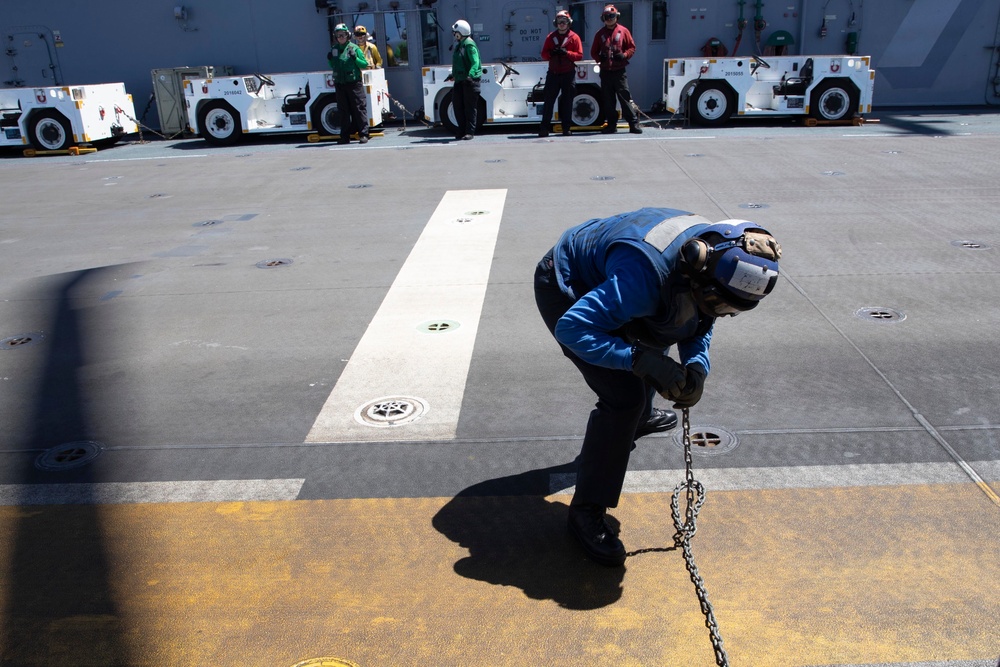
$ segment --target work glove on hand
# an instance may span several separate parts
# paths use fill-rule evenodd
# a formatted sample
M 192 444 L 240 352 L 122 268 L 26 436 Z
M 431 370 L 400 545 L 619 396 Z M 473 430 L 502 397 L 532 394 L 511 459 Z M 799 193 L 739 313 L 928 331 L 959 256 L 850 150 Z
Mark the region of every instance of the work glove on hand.
M 561 47 L 556 47 L 552 49 L 550 53 L 553 55 L 563 55 L 567 53 L 565 49 Z
M 326 55 L 328 61 L 334 60 L 334 55 L 332 49 L 329 52 L 328 50 L 327 57 Z
M 703 367 L 698 364 L 692 364 L 684 367 L 686 377 L 684 385 L 680 392 L 675 397 L 674 408 L 684 409 L 692 407 L 701 399 L 707 374 Z
M 619 61 L 621 61 L 625 59 L 624 53 L 620 52 L 614 52 L 612 55 L 612 60 Z
M 663 397 L 669 400 L 676 400 L 684 387 L 687 379 L 686 369 L 677 362 L 663 354 L 661 351 L 644 349 L 636 347 L 633 352 L 633 363 L 632 372 L 651 386 Z
M 446 83 L 447 82 L 455 81 L 454 80 L 454 76 L 450 74 L 445 78 Z

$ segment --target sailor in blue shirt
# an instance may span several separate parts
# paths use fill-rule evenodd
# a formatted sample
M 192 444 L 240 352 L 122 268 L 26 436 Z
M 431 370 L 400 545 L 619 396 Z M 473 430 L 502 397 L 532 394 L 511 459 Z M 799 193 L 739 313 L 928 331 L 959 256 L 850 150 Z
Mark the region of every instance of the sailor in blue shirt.
M 776 286 L 781 248 L 768 231 L 751 222 L 737 219 L 714 223 L 698 215 L 668 208 L 647 208 L 602 219 L 594 219 L 567 230 L 536 267 L 534 290 L 540 314 L 566 355 L 577 367 L 599 399 L 589 421 L 578 461 L 576 490 L 569 511 L 569 528 L 591 558 L 610 567 L 624 564 L 625 548 L 605 519 L 607 508 L 617 507 L 631 450 L 637 438 L 677 426 L 677 413 L 652 407 L 654 392 L 672 401 L 675 408 L 689 408 L 699 401 L 710 369 L 709 350 L 715 319 L 752 309 Z M 676 345 L 679 362 L 666 355 Z

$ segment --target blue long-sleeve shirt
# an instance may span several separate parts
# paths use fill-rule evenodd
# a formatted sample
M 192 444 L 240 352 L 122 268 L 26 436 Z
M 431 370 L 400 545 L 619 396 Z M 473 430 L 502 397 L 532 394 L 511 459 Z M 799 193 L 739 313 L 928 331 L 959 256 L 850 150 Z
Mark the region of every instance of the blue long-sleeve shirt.
M 654 341 L 663 347 L 676 343 L 681 364 L 700 364 L 707 373 L 711 367 L 708 352 L 712 335 L 711 321 L 699 313 L 686 280 L 664 280 L 664 266 L 673 269 L 675 256 L 668 247 L 662 265 L 658 268 L 647 253 L 635 246 L 636 234 L 630 234 L 629 242 L 619 242 L 600 232 L 600 224 L 629 225 L 641 230 L 651 228 L 657 222 L 685 212 L 668 209 L 643 209 L 636 212 L 601 221 L 591 221 L 565 234 L 554 254 L 556 269 L 567 289 L 580 297 L 556 324 L 555 333 L 557 340 L 586 362 L 613 369 L 632 370 L 632 342 L 620 337 L 618 330 L 635 321 L 651 321 L 667 339 Z M 574 268 L 576 262 L 586 264 Z

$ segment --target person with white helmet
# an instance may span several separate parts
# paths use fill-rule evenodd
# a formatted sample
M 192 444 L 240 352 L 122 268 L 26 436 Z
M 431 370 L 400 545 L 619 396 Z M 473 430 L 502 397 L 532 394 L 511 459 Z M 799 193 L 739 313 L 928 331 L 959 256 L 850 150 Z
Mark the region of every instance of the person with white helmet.
M 619 12 L 615 6 L 610 4 L 605 6 L 601 16 L 604 26 L 596 33 L 591 49 L 591 58 L 599 62 L 602 98 L 601 111 L 606 124 L 601 132 L 610 134 L 617 132 L 617 102 L 621 103 L 622 114 L 628 123 L 631 133 L 641 134 L 642 130 L 638 124 L 627 79 L 626 68 L 637 47 L 629 30 L 618 23 Z
M 630 455 L 637 438 L 676 427 L 677 415 L 672 411 L 652 407 L 655 392 L 672 402 L 674 408 L 690 408 L 700 401 L 710 368 L 709 348 L 716 319 L 753 309 L 776 286 L 781 248 L 768 230 L 746 220 L 727 220 L 714 224 L 702 217 L 676 209 L 646 208 L 601 219 L 593 219 L 567 230 L 537 266 L 534 280 L 535 302 L 544 321 L 565 355 L 574 363 L 599 399 L 589 419 L 577 465 L 576 487 L 568 514 L 568 528 L 592 560 L 607 566 L 622 566 L 627 554 L 614 526 L 608 522 L 606 510 L 618 504 Z M 676 345 L 678 362 L 667 354 Z
M 367 69 L 376 69 L 382 67 L 382 59 L 377 47 L 373 42 L 369 41 L 369 34 L 366 27 L 362 25 L 359 25 L 354 28 L 355 41 L 364 54 L 368 64 Z
M 546 137 L 549 133 L 554 104 L 558 95 L 559 101 L 559 116 L 564 137 L 571 135 L 572 105 L 574 94 L 576 71 L 576 63 L 583 58 L 583 48 L 581 38 L 571 29 L 572 19 L 568 11 L 562 10 L 555 15 L 554 24 L 556 29 L 549 33 L 544 42 L 541 53 L 542 59 L 549 62 L 543 93 L 543 108 L 539 136 Z
M 452 92 L 452 104 L 458 128 L 456 138 L 460 140 L 473 140 L 477 128 L 479 95 L 480 96 L 482 68 L 478 48 L 471 36 L 472 32 L 470 24 L 464 20 L 458 20 L 451 26 L 456 43 L 454 47 L 452 71 L 446 80 L 454 81 Z
M 340 144 L 350 143 L 351 134 L 355 132 L 359 135 L 359 143 L 364 144 L 369 141 L 369 128 L 365 90 L 362 80 L 362 71 L 367 68 L 367 61 L 361 49 L 349 40 L 351 32 L 345 23 L 335 25 L 334 32 L 336 42 L 328 53 L 328 61 L 334 73 L 335 90 L 340 119 Z

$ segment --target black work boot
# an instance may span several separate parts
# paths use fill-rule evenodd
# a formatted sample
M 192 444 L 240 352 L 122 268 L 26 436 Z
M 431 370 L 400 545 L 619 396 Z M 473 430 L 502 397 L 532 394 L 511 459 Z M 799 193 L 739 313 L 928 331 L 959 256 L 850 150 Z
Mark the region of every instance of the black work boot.
M 568 520 L 569 531 L 579 542 L 590 559 L 602 565 L 610 567 L 619 567 L 624 564 L 626 557 L 624 545 L 608 523 L 605 516 L 605 508 L 593 505 L 571 505 L 569 509 Z
M 678 422 L 677 414 L 672 410 L 653 407 L 649 417 L 645 422 L 637 427 L 635 434 L 635 438 L 639 438 L 650 434 L 670 430 L 676 427 Z

